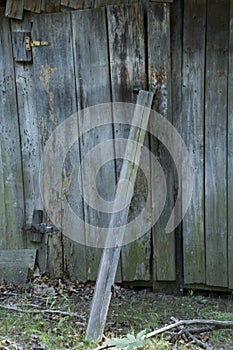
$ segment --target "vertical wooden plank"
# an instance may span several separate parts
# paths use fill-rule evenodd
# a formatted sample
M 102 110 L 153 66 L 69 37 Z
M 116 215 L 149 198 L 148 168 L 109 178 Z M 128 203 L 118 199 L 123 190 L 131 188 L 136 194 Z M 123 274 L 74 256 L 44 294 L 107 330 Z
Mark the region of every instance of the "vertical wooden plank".
M 170 48 L 170 7 L 166 4 L 150 4 L 148 8 L 148 63 L 149 87 L 155 94 L 154 109 L 165 117 L 171 121 L 171 71 Z M 158 221 L 152 229 L 153 243 L 153 281 L 174 281 L 176 278 L 175 253 L 175 239 L 174 232 L 166 235 L 165 228 L 174 204 L 174 195 L 173 188 L 174 184 L 173 175 L 173 165 L 168 153 L 163 145 L 159 143 L 155 140 L 151 138 L 151 150 L 159 160 L 164 171 L 167 185 L 167 194 L 166 207 Z M 156 206 L 156 200 L 159 189 L 153 190 L 152 186 L 152 203 Z
M 26 45 L 25 43 L 26 37 L 30 36 L 30 32 L 22 31 L 13 31 L 12 36 L 12 40 L 13 52 L 14 60 L 18 62 L 31 62 L 32 60 L 32 55 L 31 51 L 27 50 L 26 49 Z
M 132 90 L 135 88 L 145 89 L 147 85 L 146 80 L 147 77 L 145 69 L 144 46 L 144 30 L 143 7 L 139 4 L 133 4 L 128 6 L 109 6 L 107 11 L 108 15 L 109 44 L 111 71 L 111 81 L 113 101 L 122 102 L 136 102 L 136 98 Z M 137 22 L 134 18 L 138 18 Z
M 228 143 L 227 147 L 228 155 L 228 270 L 229 288 L 233 290 L 233 98 L 232 100 L 233 92 L 233 1 L 230 0 L 230 8 L 229 27 L 230 31 L 229 38 L 229 58 L 228 93 Z
M 0 114 L 1 122 L 0 129 L 1 159 L 0 164 L 2 168 L 0 173 L 2 178 L 0 179 L 1 187 L 1 191 L 3 190 L 3 197 L 0 198 L 0 208 L 5 218 L 0 224 L 1 236 L 1 247 L 10 249 L 17 248 L 23 248 L 24 246 L 22 231 L 24 224 L 24 206 L 23 183 L 22 177 L 21 148 L 19 133 L 18 113 L 17 108 L 14 70 L 12 52 L 12 46 L 9 19 L 6 18 L 2 9 L 0 11 L 0 28 L 1 36 L 0 55 L 1 59 L 0 80 Z
M 77 110 L 76 94 L 74 74 L 74 67 L 72 41 L 71 16 L 69 12 L 60 14 L 44 15 L 39 15 L 35 16 L 32 34 L 32 38 L 42 38 L 46 41 L 52 42 L 50 46 L 37 48 L 33 49 L 33 56 L 38 119 L 43 145 L 58 125 Z M 50 273 L 58 277 L 62 272 L 64 259 L 65 266 L 72 266 L 74 257 L 70 255 L 70 240 L 58 233 L 53 235 L 46 235 L 48 247 L 48 266 Z M 63 190 L 72 208 L 77 211 L 79 215 L 83 216 L 81 195 L 76 191 L 76 202 L 72 203 L 72 196 L 70 199 L 70 185 L 72 181 L 73 171 L 80 163 L 79 154 L 79 146 L 76 142 L 73 147 L 74 153 L 68 153 L 63 169 Z M 86 276 L 85 247 L 74 243 L 78 261 L 76 265 L 76 277 L 85 280 Z M 51 202 L 51 209 L 60 200 L 61 194 L 54 193 L 54 202 Z M 61 211 L 56 214 L 62 225 L 62 205 Z M 51 174 L 57 169 L 50 168 Z M 56 150 L 56 144 L 61 140 L 56 140 L 54 146 Z M 53 259 L 55 251 L 58 259 Z M 61 255 L 64 250 L 64 257 Z M 72 127 L 77 128 L 77 124 Z M 66 134 L 69 135 L 69 129 Z
M 107 44 L 107 33 L 105 9 L 96 9 L 72 13 L 72 21 L 74 40 L 74 56 L 77 92 L 78 106 L 79 110 L 95 105 L 111 101 L 111 92 L 109 77 L 109 64 Z M 93 129 L 87 134 L 82 136 L 80 146 L 81 158 L 84 162 L 86 153 L 98 144 L 113 139 L 112 126 L 112 118 L 110 113 L 109 118 L 109 126 L 104 126 L 97 129 Z M 85 225 L 85 231 L 87 246 L 92 233 L 98 238 L 98 227 L 108 227 L 110 216 L 100 211 L 95 210 L 84 201 L 84 218 L 86 223 L 93 225 L 93 232 L 90 226 Z M 115 168 L 113 163 L 109 163 L 100 169 L 98 176 L 100 180 L 98 186 L 98 190 L 101 196 L 106 200 L 113 200 L 115 188 Z M 86 253 L 88 265 L 87 272 L 87 278 L 91 280 L 96 280 L 102 249 L 96 248 L 86 247 Z M 84 197 L 93 198 L 93 193 L 91 180 L 91 174 L 94 170 L 94 164 L 90 162 L 88 166 L 88 171 L 82 170 L 83 188 Z M 96 161 L 104 165 L 105 150 L 98 153 Z M 102 119 L 97 107 L 95 118 Z M 108 149 L 114 160 L 114 149 L 112 144 L 112 150 Z M 98 198 L 95 198 L 95 205 L 98 209 Z M 83 125 L 79 125 L 80 133 Z M 96 247 L 98 247 L 98 241 L 96 241 Z
M 10 18 L 19 19 L 21 20 L 23 18 L 24 4 L 24 0 L 7 0 L 6 4 L 5 15 L 6 16 Z
M 184 265 L 184 282 L 188 284 L 191 283 L 205 283 L 205 248 L 204 225 L 204 86 L 205 64 L 205 41 L 206 19 L 206 5 L 204 0 L 195 1 L 186 0 L 184 3 L 184 26 L 183 49 L 183 88 L 182 101 L 183 111 L 182 136 L 187 146 L 194 169 L 194 189 L 192 195 L 192 200 L 188 211 L 183 221 L 183 243 Z M 184 192 L 183 196 L 187 195 Z
M 8 247 L 7 241 L 6 226 L 7 228 L 6 222 L 7 218 L 6 217 L 5 200 L 4 182 L 4 169 L 2 153 L 1 147 L 2 149 L 1 141 L 0 143 L 0 220 L 1 240 L 1 249 L 7 249 Z M 1 132 L 0 134 L 1 136 Z
M 182 136 L 182 68 L 183 46 L 183 1 L 179 0 L 174 3 L 171 7 L 171 51 L 171 82 L 172 86 L 171 103 L 172 119 L 173 125 Z M 179 289 L 182 289 L 183 285 L 183 248 L 182 223 L 176 228 L 175 233 L 176 257 L 176 284 Z M 178 188 L 178 180 L 175 176 L 174 183 L 174 191 L 176 195 Z M 176 215 L 181 215 L 181 207 Z
M 38 170 L 40 165 L 41 149 L 42 146 L 41 141 L 41 136 L 39 130 L 40 126 L 38 122 L 37 112 L 35 102 L 36 91 L 34 85 L 34 71 L 32 65 L 15 63 L 15 71 L 17 95 L 17 100 L 19 113 L 20 129 L 20 134 L 22 146 L 23 177 L 24 181 L 25 208 L 26 226 L 30 226 L 32 222 L 32 218 L 34 209 L 39 209 L 43 210 L 43 205 L 41 201 L 40 194 L 38 174 Z M 22 21 L 12 20 L 11 27 L 13 32 L 16 31 L 31 31 L 31 17 L 28 13 Z
M 206 234 L 206 283 L 211 286 L 228 287 L 227 264 L 227 214 L 226 161 L 226 147 L 227 107 L 227 86 L 228 64 L 228 42 L 229 38 L 228 23 L 229 1 L 207 0 L 207 33 L 206 56 L 206 72 L 205 91 L 206 95 L 205 110 L 205 212 Z
M 35 101 L 36 92 L 34 82 L 34 72 L 32 64 L 18 64 L 16 61 L 14 65 L 15 71 L 18 111 L 19 115 L 22 160 L 23 183 L 25 202 L 25 226 L 30 227 L 32 223 L 33 213 L 34 209 L 39 209 L 43 210 L 43 205 L 40 194 L 38 170 L 40 166 L 40 161 L 42 149 L 42 140 Z M 41 244 L 35 244 L 30 241 L 30 234 L 24 233 L 27 244 L 27 248 L 36 248 L 39 250 L 38 259 L 38 263 L 42 272 L 46 271 L 46 265 L 47 261 L 46 254 L 47 254 L 45 241 L 43 240 Z M 24 21 L 12 20 L 11 23 L 12 34 L 14 35 L 14 31 L 18 32 L 19 31 L 31 32 L 31 16 L 28 12 L 24 17 Z M 14 50 L 14 42 L 13 44 L 13 52 Z
M 145 48 L 145 33 L 144 12 L 142 4 L 131 4 L 133 5 L 109 6 L 107 12 L 108 18 L 109 46 L 111 70 L 111 77 L 112 97 L 113 101 L 122 102 L 135 102 L 135 97 L 132 90 L 136 87 L 146 90 L 147 84 Z M 122 276 L 124 281 L 143 280 L 150 280 L 150 258 L 151 252 L 150 231 L 148 233 L 136 241 L 123 247 L 121 252 L 122 264 Z M 142 172 L 139 172 L 136 181 L 134 197 L 130 206 L 129 221 L 133 220 L 140 212 L 145 205 L 146 199 L 146 194 L 150 189 L 150 184 L 146 184 L 146 182 Z M 130 122 L 125 115 L 125 124 L 121 125 L 115 125 L 114 130 L 114 138 L 127 138 L 131 126 L 126 124 Z M 122 164 L 121 161 L 116 160 L 117 178 L 118 180 Z M 115 149 L 116 153 L 116 158 L 121 146 L 118 143 Z M 148 137 L 146 136 L 145 146 L 148 146 Z

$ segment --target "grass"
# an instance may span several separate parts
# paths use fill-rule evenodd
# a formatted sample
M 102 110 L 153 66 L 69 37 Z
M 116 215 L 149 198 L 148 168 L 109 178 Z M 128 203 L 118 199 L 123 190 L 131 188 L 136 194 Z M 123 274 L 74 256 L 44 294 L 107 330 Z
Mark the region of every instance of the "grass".
M 91 299 L 93 292 L 93 287 L 88 286 L 74 287 L 66 286 L 62 288 L 49 286 L 45 291 L 39 284 L 30 294 L 19 292 L 12 296 L 5 293 L 0 294 L 1 304 L 12 305 L 18 305 L 19 309 L 28 310 L 42 309 L 59 310 L 78 313 L 81 318 L 52 314 L 34 314 L 11 311 L 0 308 L 0 349 L 47 349 L 51 350 L 66 349 L 75 349 L 80 350 L 93 349 L 98 345 L 84 342 L 84 337 Z M 112 300 L 104 334 L 108 338 L 123 338 L 128 334 L 137 335 L 137 333 L 145 329 L 150 331 L 163 326 L 171 322 L 170 317 L 172 316 L 178 319 L 186 319 L 199 318 L 225 320 L 233 320 L 233 304 L 231 296 L 211 297 L 207 295 L 178 296 L 153 293 L 146 291 L 135 292 L 119 288 L 118 293 Z M 233 330 L 219 330 L 204 335 L 205 340 L 209 339 L 209 343 L 213 345 L 213 349 L 233 349 Z M 160 337 L 155 338 L 141 349 L 157 349 L 161 350 L 172 349 L 199 349 L 194 344 L 179 341 L 176 347 L 168 342 L 165 334 Z

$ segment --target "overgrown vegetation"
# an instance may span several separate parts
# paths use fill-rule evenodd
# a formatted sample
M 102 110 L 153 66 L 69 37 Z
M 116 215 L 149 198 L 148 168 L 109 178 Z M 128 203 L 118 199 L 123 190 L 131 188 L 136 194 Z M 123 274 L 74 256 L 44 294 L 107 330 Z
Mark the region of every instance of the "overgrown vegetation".
M 94 288 L 91 284 L 86 285 L 61 281 L 50 281 L 46 278 L 37 277 L 31 284 L 29 291 L 20 290 L 12 286 L 2 285 L 0 289 L 0 349 L 47 349 L 51 350 L 66 349 L 96 349 L 99 344 L 91 344 L 83 340 L 92 296 Z M 128 350 L 139 349 L 202 349 L 191 340 L 184 337 L 171 337 L 172 333 L 164 333 L 150 339 L 144 339 L 146 333 L 171 323 L 171 317 L 178 319 L 212 319 L 233 321 L 233 303 L 231 295 L 212 296 L 188 292 L 186 296 L 175 296 L 153 293 L 148 290 L 136 291 L 115 286 L 114 297 L 111 304 L 105 332 L 105 341 L 110 345 L 115 344 L 118 349 L 124 349 Z M 233 329 L 205 331 L 195 336 L 213 349 L 233 349 Z

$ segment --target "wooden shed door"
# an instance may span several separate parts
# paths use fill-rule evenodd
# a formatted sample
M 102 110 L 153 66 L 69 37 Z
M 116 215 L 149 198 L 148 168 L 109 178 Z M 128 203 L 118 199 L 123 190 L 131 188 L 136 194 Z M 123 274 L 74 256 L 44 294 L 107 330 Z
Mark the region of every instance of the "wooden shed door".
M 33 59 L 38 117 L 41 133 L 44 145 L 56 127 L 73 113 L 87 107 L 113 101 L 124 102 L 136 102 L 134 88 L 149 89 L 155 92 L 155 108 L 169 119 L 170 73 L 170 51 L 169 4 L 149 4 L 146 8 L 141 4 L 133 4 L 129 6 L 113 6 L 90 10 L 35 16 L 33 26 L 32 39 L 48 41 L 52 44 L 47 47 L 33 48 Z M 161 280 L 171 281 L 175 280 L 175 259 L 174 234 L 170 235 L 168 240 L 163 233 L 162 226 L 156 225 L 156 234 L 149 232 L 141 238 L 123 248 L 117 279 L 126 281 L 141 280 Z M 63 188 L 74 211 L 88 222 L 95 224 L 101 221 L 104 226 L 108 223 L 106 217 L 92 210 L 83 200 L 77 189 L 77 171 L 82 159 L 90 149 L 100 142 L 115 137 L 127 137 L 129 130 L 126 119 L 126 125 L 96 129 L 81 138 L 80 143 L 74 144 L 67 156 L 63 171 Z M 56 249 L 61 251 L 64 267 L 72 277 L 84 280 L 92 280 L 96 278 L 101 249 L 90 248 L 71 241 L 70 239 L 61 236 L 56 242 Z M 115 186 L 120 169 L 121 161 L 119 160 L 102 166 L 99 182 L 99 191 L 106 200 L 113 200 Z M 132 217 L 138 214 L 144 204 L 147 190 L 143 178 L 143 174 L 139 172 L 134 201 L 131 212 Z M 84 224 L 79 230 L 84 230 L 84 234 L 88 235 Z M 149 135 L 145 145 L 149 146 Z M 105 154 L 99 154 L 100 159 Z M 161 153 L 166 152 L 162 148 Z

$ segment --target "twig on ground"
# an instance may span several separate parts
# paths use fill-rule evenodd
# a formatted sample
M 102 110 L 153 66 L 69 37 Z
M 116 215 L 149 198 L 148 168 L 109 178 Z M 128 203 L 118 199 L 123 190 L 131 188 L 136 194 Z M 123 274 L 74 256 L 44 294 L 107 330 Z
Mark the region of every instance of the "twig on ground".
M 174 323 L 161 328 L 153 331 L 147 334 L 144 338 L 148 338 L 147 339 L 159 334 L 163 333 L 169 330 L 174 329 L 181 326 L 200 325 L 213 326 L 211 327 L 218 328 L 229 328 L 233 327 L 233 321 L 222 321 L 214 320 L 198 319 L 195 319 L 191 320 L 181 320 Z
M 44 309 L 36 310 L 25 310 L 17 307 L 17 305 L 6 305 L 0 304 L 0 308 L 16 312 L 24 313 L 37 314 L 54 314 L 66 316 L 72 317 L 76 317 L 81 319 L 85 321 L 86 319 L 85 317 L 77 313 L 68 312 L 60 310 L 47 309 L 43 310 Z
M 213 331 L 213 327 L 189 327 L 191 328 L 186 328 L 187 331 L 192 334 L 198 333 L 200 334 Z
M 213 348 L 213 347 L 209 345 L 197 338 L 193 335 L 187 331 L 186 332 L 187 336 L 192 339 L 195 343 L 197 345 L 198 345 L 207 350 L 212 350 Z
M 28 303 L 22 303 L 18 304 L 14 304 L 14 306 L 18 308 L 19 307 L 29 307 L 37 309 L 41 309 L 41 305 L 37 304 L 39 305 Z
M 205 349 L 210 350 L 212 350 L 212 347 L 207 344 L 199 339 L 193 335 L 192 335 L 190 331 L 193 328 L 188 329 L 184 325 L 180 326 L 177 328 L 180 330 L 174 337 L 176 342 L 179 339 L 177 338 L 183 337 L 183 338 L 185 341 L 187 343 L 189 339 L 190 339 L 195 342 L 196 345 L 200 346 Z M 171 317 L 171 320 L 174 322 L 178 322 L 177 318 Z M 200 330 L 201 329 L 196 328 L 196 332 L 194 333 L 201 333 Z M 210 329 L 207 328 L 208 332 Z
M 203 319 L 181 320 L 179 321 L 174 318 L 171 319 L 175 322 L 174 323 L 155 330 L 149 333 L 142 337 L 142 339 L 148 339 L 166 332 L 171 330 L 178 331 L 175 335 L 177 338 L 184 334 L 198 345 L 205 349 L 210 350 L 212 349 L 212 347 L 194 336 L 192 333 L 201 333 L 209 331 L 213 331 L 215 329 L 220 329 L 233 328 L 233 321 L 229 321 L 209 320 Z M 104 344 L 93 350 L 99 350 L 110 349 L 116 345 L 108 345 Z M 187 328 L 187 326 L 193 326 L 191 325 L 197 326 L 193 328 L 191 327 Z M 202 327 L 197 327 L 199 325 Z M 178 337 L 177 336 L 178 333 Z
M 113 348 L 115 345 L 103 345 L 101 346 L 100 346 L 93 350 L 101 350 Z
M 0 296 L 6 297 L 7 296 L 19 296 L 19 293 L 15 293 L 7 291 L 2 292 L 4 291 L 0 291 Z

